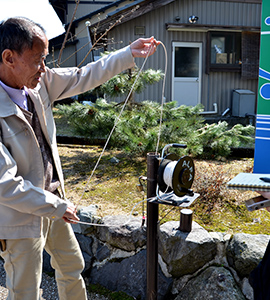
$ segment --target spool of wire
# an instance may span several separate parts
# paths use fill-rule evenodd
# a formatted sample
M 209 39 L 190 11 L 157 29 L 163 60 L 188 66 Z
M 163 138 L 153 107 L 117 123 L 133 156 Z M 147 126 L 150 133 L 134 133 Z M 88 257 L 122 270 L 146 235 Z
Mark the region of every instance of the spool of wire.
M 175 154 L 168 154 L 161 162 L 158 171 L 158 182 L 160 191 L 164 193 L 168 193 L 172 191 L 178 196 L 181 197 L 189 193 L 189 189 L 191 188 L 194 178 L 195 173 L 194 162 L 190 157 L 186 156 L 181 157 L 179 160 Z

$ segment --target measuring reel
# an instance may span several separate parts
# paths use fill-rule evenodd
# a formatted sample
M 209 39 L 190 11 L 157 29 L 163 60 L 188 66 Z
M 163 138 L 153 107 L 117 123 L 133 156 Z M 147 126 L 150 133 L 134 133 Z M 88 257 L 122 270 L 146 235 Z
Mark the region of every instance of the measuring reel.
M 158 169 L 157 180 L 158 185 L 157 190 L 157 197 L 164 202 L 168 202 L 168 198 L 171 205 L 172 204 L 179 205 L 179 203 L 186 203 L 186 205 L 180 205 L 183 206 L 188 206 L 198 197 L 197 193 L 196 196 L 191 189 L 190 189 L 194 180 L 195 172 L 195 168 L 193 160 L 188 156 L 184 156 L 180 158 L 174 153 L 167 153 L 165 156 L 165 152 L 169 147 L 180 148 L 186 148 L 186 145 L 180 144 L 167 144 L 163 149 L 162 154 L 160 159 L 161 161 Z M 159 196 L 159 191 L 163 193 L 162 196 Z

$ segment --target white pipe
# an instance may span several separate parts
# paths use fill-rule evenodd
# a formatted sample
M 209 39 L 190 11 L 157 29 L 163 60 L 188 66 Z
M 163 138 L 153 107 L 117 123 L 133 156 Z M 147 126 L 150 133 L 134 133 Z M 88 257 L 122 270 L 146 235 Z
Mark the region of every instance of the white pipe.
M 201 114 L 217 114 L 218 112 L 217 103 L 213 103 L 214 110 L 212 111 L 205 111 L 199 113 Z
M 89 49 L 91 52 L 91 61 L 94 61 L 94 57 L 93 48 L 92 50 L 93 46 L 92 42 L 89 27 L 90 29 L 91 23 L 90 21 L 86 21 L 85 24 L 86 28 L 87 27 L 88 36 L 89 44 L 89 48 L 91 49 Z

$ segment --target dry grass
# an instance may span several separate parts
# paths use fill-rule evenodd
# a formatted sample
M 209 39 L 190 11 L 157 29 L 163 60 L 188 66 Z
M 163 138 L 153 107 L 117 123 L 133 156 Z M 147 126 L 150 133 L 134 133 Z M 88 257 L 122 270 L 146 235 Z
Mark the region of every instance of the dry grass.
M 92 204 L 97 204 L 100 209 L 100 213 L 104 215 L 108 215 L 127 214 L 136 201 L 142 200 L 140 193 L 137 192 L 136 187 L 138 183 L 138 178 L 146 167 L 144 158 L 134 160 L 129 157 L 124 155 L 119 151 L 113 151 L 107 150 L 103 155 L 101 160 L 90 181 L 89 180 L 95 165 L 99 159 L 102 149 L 96 146 L 66 146 L 60 145 L 59 149 L 65 178 L 66 190 L 68 198 L 78 205 L 82 205 L 86 206 Z M 120 163 L 114 163 L 110 162 L 111 157 L 116 157 Z
M 139 182 L 139 176 L 146 176 L 146 158 L 137 158 L 126 155 L 119 151 L 106 150 L 91 180 L 89 181 L 90 176 L 102 150 L 99 146 L 92 146 L 59 145 L 59 151 L 61 158 L 65 180 L 67 197 L 75 203 L 81 206 L 87 206 L 91 204 L 97 204 L 99 208 L 99 216 L 124 214 L 129 215 L 136 204 L 147 196 L 137 190 L 137 186 Z M 244 205 L 244 201 L 258 194 L 248 191 L 227 190 L 226 183 L 233 177 L 240 172 L 251 172 L 253 164 L 253 159 L 244 159 L 234 160 L 232 159 L 227 161 L 209 161 L 195 160 L 196 175 L 193 186 L 193 190 L 202 193 L 206 190 L 208 194 L 205 199 L 202 197 L 196 200 L 195 204 L 191 208 L 194 212 L 194 220 L 210 231 L 258 233 L 270 234 L 270 222 L 269 213 L 265 210 L 261 210 L 254 212 L 248 212 Z M 174 207 L 171 212 L 171 207 L 160 205 L 160 221 L 179 220 L 179 209 Z M 146 203 L 135 206 L 133 213 L 140 216 L 146 209 Z M 112 157 L 116 157 L 120 161 L 117 163 L 109 162 Z

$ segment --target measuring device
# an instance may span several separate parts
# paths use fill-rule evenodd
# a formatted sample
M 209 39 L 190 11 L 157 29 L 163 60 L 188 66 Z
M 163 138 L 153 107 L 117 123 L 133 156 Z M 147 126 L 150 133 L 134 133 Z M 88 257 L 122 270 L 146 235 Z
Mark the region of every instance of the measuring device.
M 167 145 L 163 148 L 157 175 L 157 198 L 149 201 L 157 201 L 158 203 L 184 207 L 190 206 L 199 196 L 199 194 L 193 192 L 191 189 L 192 184 L 194 180 L 195 172 L 195 168 L 193 160 L 188 156 L 184 156 L 180 157 L 173 153 L 168 153 L 169 148 L 184 148 L 188 147 L 184 144 L 171 143 Z

